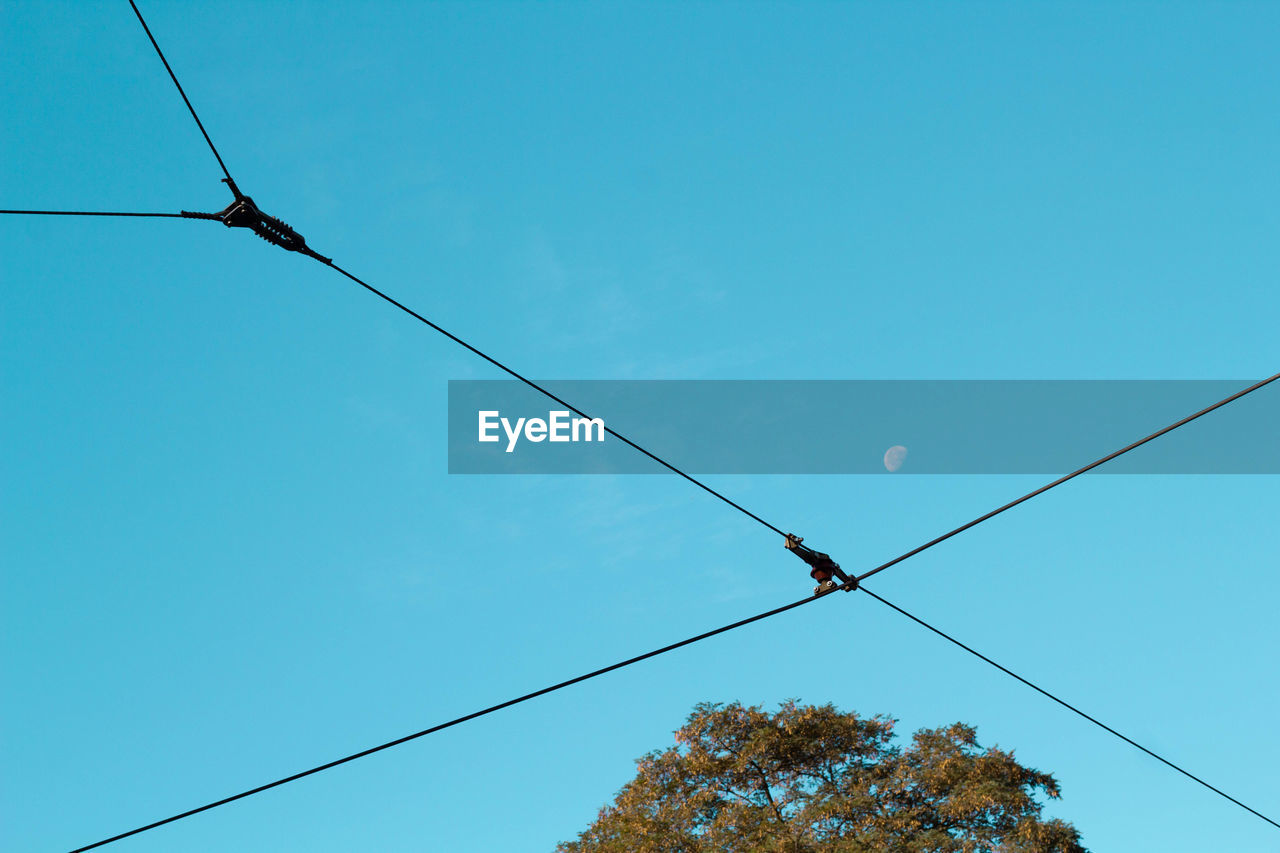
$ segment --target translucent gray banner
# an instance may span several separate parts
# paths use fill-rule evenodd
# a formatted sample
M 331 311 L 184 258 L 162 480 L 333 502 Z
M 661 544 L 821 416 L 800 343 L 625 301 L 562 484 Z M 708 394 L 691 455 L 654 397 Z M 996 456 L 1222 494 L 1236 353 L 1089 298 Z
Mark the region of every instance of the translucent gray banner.
M 1099 458 L 1252 384 L 1252 380 L 908 380 L 705 380 L 652 381 L 552 380 L 539 383 L 587 414 L 691 474 L 1062 474 Z M 466 380 L 449 382 L 449 472 L 457 474 L 655 474 L 666 469 L 523 384 L 504 380 Z M 1280 388 L 1267 387 L 1219 409 L 1098 469 L 1099 474 L 1280 474 Z

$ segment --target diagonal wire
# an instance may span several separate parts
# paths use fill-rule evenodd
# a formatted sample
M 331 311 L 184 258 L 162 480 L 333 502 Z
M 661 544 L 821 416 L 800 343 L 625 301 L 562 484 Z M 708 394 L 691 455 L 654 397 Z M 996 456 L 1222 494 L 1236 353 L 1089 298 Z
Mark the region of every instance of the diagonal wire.
M 528 386 L 582 417 L 589 418 L 583 411 L 568 403 L 541 385 L 533 381 L 462 339 L 331 261 L 310 255 L 375 295 L 472 352 Z M 774 532 L 785 537 L 785 532 L 708 485 L 656 455 L 625 436 L 606 426 L 603 430 L 616 438 Z
M 227 179 L 231 180 L 231 176 L 214 144 L 177 78 L 136 4 L 133 0 L 128 0 L 131 6 L 154 48 L 185 103 Z
M 1183 775 L 1274 826 L 1280 829 L 1280 823 L 1256 810 L 1178 765 L 1166 759 L 1078 708 L 1007 668 L 962 642 L 864 587 L 860 587 L 863 592 L 902 615 L 1034 690 Z
M 571 686 L 715 636 L 803 606 L 833 593 L 835 589 L 825 591 L 595 670 L 410 734 L 281 778 L 70 851 L 70 853 L 84 853 L 266 791 L 504 709 Z M 867 589 L 861 588 L 868 595 L 1005 673 L 1180 773 L 1271 824 L 1280 827 L 1279 823 L 1082 711 L 961 642 Z
M 829 594 L 830 590 L 568 680 L 485 709 L 275 781 L 72 851 L 81 853 L 296 780 L 598 676 L 800 606 Z M 1015 506 L 1157 438 L 1280 378 L 1280 374 L 1276 374 L 957 528 L 857 577 L 860 581 L 920 553 Z M 863 591 L 902 614 L 1158 760 L 1223 797 L 1273 825 L 1280 827 L 1276 822 L 997 663 L 863 587 Z M 590 417 L 546 389 L 330 261 L 310 252 L 310 255 L 382 299 L 424 323 L 525 384 L 581 416 Z M 612 429 L 604 427 L 611 435 L 780 535 L 785 535 L 781 530 L 705 484 Z M 128 0 L 229 182 L 231 175 L 135 3 Z M 161 214 L 66 211 L 5 211 L 0 213 L 24 214 L 182 217 L 182 214 Z
M 857 577 L 860 581 L 904 561 L 1008 510 L 1215 410 L 1280 379 L 1277 373 L 1072 472 L 876 567 Z M 365 289 L 494 365 L 513 377 L 582 417 L 588 416 L 547 389 L 531 380 L 331 261 L 310 255 Z M 776 533 L 785 536 L 782 530 L 714 489 L 607 426 L 605 431 L 697 486 Z
M 874 568 L 857 577 L 861 581 L 910 558 L 956 535 L 980 524 L 1022 503 L 1180 427 L 1269 384 L 1280 378 L 1279 372 L 1151 434 L 1010 502 Z
M 182 213 L 136 212 L 75 211 L 53 210 L 5 210 L 0 210 L 0 214 L 21 215 L 85 216 L 126 217 L 161 217 L 184 218 Z
M 142 833 L 268 790 L 561 689 L 799 607 L 835 592 L 837 587 L 596 670 L 455 719 L 273 781 L 71 851 L 81 853 Z M 862 588 L 864 592 L 1062 705 L 1273 825 L 1279 824 L 1102 723 L 976 651 L 866 589 Z M 334 264 L 327 262 L 337 271 L 414 317 L 564 405 L 569 406 L 551 394 L 455 336 Z M 1133 448 L 1280 378 L 1279 374 L 1239 392 L 1169 427 L 1082 469 L 1078 473 L 1101 464 Z M 898 563 L 945 539 L 1070 478 L 1073 474 L 1001 508 L 985 515 L 926 545 L 912 550 L 882 567 Z
M 70 853 L 82 853 L 183 819 L 367 756 L 588 680 L 782 613 L 815 601 L 830 592 L 808 597 L 659 648 L 486 708 L 282 778 L 236 794 L 70 851 Z

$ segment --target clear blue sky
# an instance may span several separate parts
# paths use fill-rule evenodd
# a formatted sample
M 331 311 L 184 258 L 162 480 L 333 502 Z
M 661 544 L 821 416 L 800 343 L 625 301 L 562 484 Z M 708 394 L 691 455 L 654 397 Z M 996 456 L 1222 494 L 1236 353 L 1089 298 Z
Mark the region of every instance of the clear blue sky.
M 1280 92 L 1275 4 L 674 4 L 150 3 L 142 7 L 239 184 L 318 248 L 469 340 L 538 378 L 1255 378 L 1277 370 Z M 673 477 L 465 477 L 446 474 L 446 381 L 498 373 L 320 266 L 209 222 L 3 219 L 0 223 L 0 456 L 3 571 L 0 575 L 0 835 L 6 850 L 65 850 L 802 596 L 811 583 L 778 538 Z M 1075 822 L 1091 850 L 1275 851 L 1280 833 L 864 598 L 842 596 L 120 844 L 120 851 L 545 851 L 577 832 L 700 700 L 776 703 L 788 697 L 899 717 L 903 731 L 962 720 L 1064 785 L 1051 813 Z M 874 588 L 1266 812 L 1280 813 L 1276 711 L 1277 477 L 1086 477 L 879 576 Z M 125 2 L 5 2 L 0 10 L 0 207 L 215 211 L 229 200 L 213 160 Z M 1040 483 L 1037 477 L 718 477 L 714 485 L 853 568 L 872 566 Z

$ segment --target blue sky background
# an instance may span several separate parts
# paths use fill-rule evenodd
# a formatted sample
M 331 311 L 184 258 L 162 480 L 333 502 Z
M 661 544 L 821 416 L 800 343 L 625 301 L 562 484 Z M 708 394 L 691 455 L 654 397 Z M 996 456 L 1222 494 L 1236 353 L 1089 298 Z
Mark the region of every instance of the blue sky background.
M 1278 8 L 1272 4 L 683 4 L 153 3 L 142 8 L 240 186 L 337 261 L 534 378 L 1249 378 L 1276 371 Z M 0 223 L 0 500 L 3 512 L 0 830 L 6 849 L 62 851 L 803 596 L 811 582 L 777 537 L 672 477 L 465 477 L 446 474 L 446 381 L 498 377 L 493 369 L 318 265 L 209 222 L 4 218 Z M 798 699 L 900 717 L 902 731 L 961 720 L 1063 783 L 1050 813 L 1075 822 L 1091 850 L 1274 851 L 1278 832 L 865 598 L 839 597 L 117 845 L 119 850 L 546 850 L 577 833 L 698 701 Z M 1084 477 L 877 577 L 873 588 L 1259 808 L 1277 814 L 1276 477 Z M 4 2 L 0 7 L 0 207 L 216 211 L 228 201 L 219 170 L 125 2 Z M 870 567 L 1041 483 L 1039 477 L 714 477 L 713 485 L 852 568 Z

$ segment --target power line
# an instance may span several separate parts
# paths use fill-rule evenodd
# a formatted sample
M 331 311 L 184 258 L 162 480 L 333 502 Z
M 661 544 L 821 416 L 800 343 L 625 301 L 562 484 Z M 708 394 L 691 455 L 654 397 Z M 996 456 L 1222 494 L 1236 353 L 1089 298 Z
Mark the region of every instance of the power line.
M 584 412 L 563 400 L 546 388 L 533 381 L 378 289 L 332 262 L 317 257 L 318 260 L 385 301 L 467 349 L 528 386 L 582 417 L 589 418 Z M 609 427 L 604 426 L 606 432 L 742 513 L 781 536 L 787 536 L 782 530 L 716 490 Z
M 856 580 L 861 581 L 935 546 L 1022 503 L 1199 418 L 1280 379 L 1277 373 L 1101 458 L 884 563 L 859 576 Z M 531 380 L 331 261 L 316 257 L 323 263 L 380 298 L 494 365 L 518 380 L 582 417 L 588 416 L 547 389 Z M 671 464 L 607 426 L 605 431 L 776 533 L 786 537 L 782 530 L 689 474 Z
M 272 782 L 73 851 L 80 853 L 258 793 L 563 688 L 792 609 L 822 597 L 831 591 L 827 591 L 597 670 L 456 719 Z M 858 577 L 860 581 L 907 559 L 1036 496 L 1280 378 L 1277 374 L 1229 397 L 918 547 Z M 946 634 L 864 588 L 864 592 L 1041 693 L 1248 811 L 1280 828 L 1279 824 L 1114 730 Z M 376 295 L 474 353 L 530 387 L 583 417 L 587 415 L 544 388 L 325 258 L 312 254 L 315 258 Z M 781 530 L 705 484 L 606 426 L 610 434 L 778 534 L 786 536 Z M 128 0 L 228 180 L 232 184 L 230 174 L 134 1 Z M 53 215 L 179 216 L 183 214 L 145 214 L 60 211 L 2 211 L 6 213 L 31 213 Z
M 164 66 L 184 101 L 187 107 L 228 180 L 232 178 L 215 146 L 162 51 L 136 4 L 133 0 L 129 0 L 131 6 Z
M 1280 379 L 1278 372 L 1202 409 L 981 516 L 858 576 L 858 582 L 906 560 L 950 538 L 1133 450 Z M 1280 827 L 1276 822 L 1208 783 L 1071 705 L 865 588 L 859 587 L 869 595 L 951 642 L 966 650 L 1184 775 L 1275 826 Z M 487 360 L 511 375 L 580 415 L 586 415 L 550 392 L 437 325 L 393 298 L 335 264 L 327 262 L 329 266 L 376 295 Z M 782 533 L 777 528 L 641 447 L 609 429 L 610 433 L 773 530 Z
M 943 631 L 878 595 L 863 587 L 862 591 L 878 601 L 958 647 L 982 660 L 1062 706 L 1206 788 L 1279 829 L 1280 823 L 1254 809 L 1178 765 L 1168 760 L 1083 711 L 1007 668 Z
M 274 781 L 76 849 L 69 853 L 82 853 L 221 806 L 425 736 L 591 679 L 793 609 L 818 600 L 823 595 L 814 595 L 688 638 L 500 703 L 489 707 L 311 768 Z
M 594 671 L 493 706 L 271 782 L 77 849 L 74 853 L 90 850 L 262 792 L 555 691 L 798 607 L 830 593 L 824 592 Z M 902 555 L 860 576 L 859 581 L 905 560 L 1009 509 L 1264 386 L 1280 378 L 1280 374 L 1276 374 L 1042 487 Z M 583 417 L 588 415 L 546 389 L 331 261 L 312 255 L 358 285 L 489 362 L 520 381 Z M 1165 759 L 995 662 L 864 588 L 865 592 L 932 631 L 970 652 L 1174 769 L 1270 823 L 1280 825 L 1173 763 Z M 612 435 L 775 532 L 785 536 L 781 530 L 710 487 L 613 430 L 606 428 Z
M 0 214 L 35 215 L 74 216 L 132 217 L 153 217 L 184 218 L 182 213 L 136 212 L 77 211 L 53 210 L 7 210 L 0 210 Z
M 916 555 L 952 537 L 992 518 L 1022 503 L 1153 440 L 1279 379 L 1280 373 L 1277 373 L 1188 416 L 1052 482 L 1020 497 L 984 515 L 958 527 L 859 576 L 856 580 L 861 581 Z
M 332 268 L 369 291 L 484 359 L 518 380 L 582 417 L 589 416 L 540 385 L 401 303 L 322 256 L 308 252 L 311 257 Z M 783 531 L 731 499 L 623 435 L 605 425 L 604 430 L 609 434 L 779 535 L 786 536 Z M 229 184 L 234 188 L 234 183 L 221 158 L 136 4 L 133 0 L 129 0 L 130 4 L 174 83 L 223 170 Z M 235 190 L 238 199 L 239 191 Z
M 799 607 L 842 589 L 837 587 L 797 601 L 628 659 L 522 696 L 309 769 L 149 824 L 75 850 L 70 853 L 81 853 L 198 814 L 465 722 L 691 644 Z M 1055 696 L 927 623 L 859 585 L 864 592 L 926 628 L 985 661 L 1190 778 L 1268 822 L 1279 827 L 1274 821 Z M 1139 445 L 1262 387 L 1280 377 L 1278 374 L 1237 393 L 1101 460 L 1076 473 L 1095 467 Z M 377 295 L 524 381 L 522 377 L 420 315 L 332 263 L 327 264 Z M 995 511 L 984 515 L 946 535 L 905 553 L 880 567 L 885 568 L 905 560 L 936 544 L 1058 484 L 1069 477 L 1055 482 Z M 551 395 L 532 382 L 531 386 Z M 867 577 L 880 568 L 860 576 Z
M 410 734 L 313 767 L 70 851 L 70 853 L 83 853 L 237 801 L 443 730 L 548 694 L 692 644 L 800 607 L 831 594 L 834 590 L 829 590 L 755 615 L 595 670 Z M 1278 828 L 1279 823 L 1102 722 L 946 633 L 864 587 L 860 587 L 866 594 L 1064 707 L 1222 797 Z
M 1015 506 L 1101 465 L 1279 378 L 1279 373 L 1227 398 L 1021 497 L 869 571 L 858 577 L 859 582 L 934 546 Z M 375 295 L 472 352 L 528 386 L 582 417 L 591 417 L 555 394 L 420 314 L 326 258 L 309 252 L 310 256 L 333 269 Z M 777 534 L 786 537 L 786 532 L 699 480 L 606 425 L 604 431 Z M 128 0 L 179 91 L 230 183 L 234 183 L 221 158 L 133 0 Z

